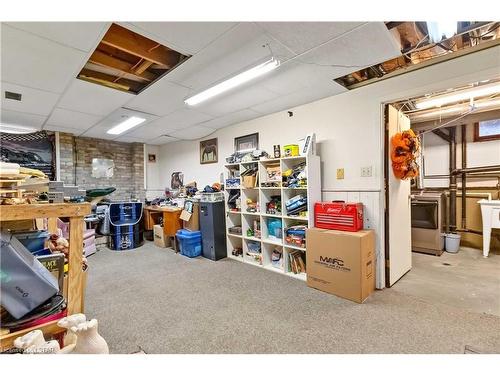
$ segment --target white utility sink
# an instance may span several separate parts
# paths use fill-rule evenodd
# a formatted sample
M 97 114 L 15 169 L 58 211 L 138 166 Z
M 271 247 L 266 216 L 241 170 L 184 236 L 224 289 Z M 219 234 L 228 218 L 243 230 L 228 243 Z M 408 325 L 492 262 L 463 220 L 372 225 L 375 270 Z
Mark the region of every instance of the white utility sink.
M 481 207 L 482 220 L 483 224 L 483 257 L 488 257 L 490 245 L 491 236 L 491 232 L 492 228 L 500 228 L 500 200 L 489 200 L 483 199 L 478 202 Z

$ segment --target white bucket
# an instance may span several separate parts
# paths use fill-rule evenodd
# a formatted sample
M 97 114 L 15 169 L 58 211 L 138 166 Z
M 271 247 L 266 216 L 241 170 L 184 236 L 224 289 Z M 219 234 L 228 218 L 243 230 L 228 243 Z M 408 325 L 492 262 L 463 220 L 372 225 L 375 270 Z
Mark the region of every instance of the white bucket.
M 447 233 L 445 236 L 446 237 L 445 242 L 445 247 L 447 252 L 452 253 L 456 253 L 459 251 L 460 243 L 460 238 L 461 238 L 460 234 Z

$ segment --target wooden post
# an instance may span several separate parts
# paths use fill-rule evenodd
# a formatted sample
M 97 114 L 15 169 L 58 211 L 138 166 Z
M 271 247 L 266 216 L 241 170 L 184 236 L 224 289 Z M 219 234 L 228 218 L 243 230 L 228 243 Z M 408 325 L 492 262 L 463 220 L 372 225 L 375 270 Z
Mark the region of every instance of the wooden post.
M 83 238 L 84 222 L 82 217 L 70 217 L 69 259 L 68 282 L 68 315 L 78 313 L 83 311 L 83 307 L 84 277 L 82 268 Z
M 59 218 L 55 217 L 50 217 L 46 220 L 48 220 L 48 230 L 49 234 L 56 234 L 58 233 L 57 220 Z

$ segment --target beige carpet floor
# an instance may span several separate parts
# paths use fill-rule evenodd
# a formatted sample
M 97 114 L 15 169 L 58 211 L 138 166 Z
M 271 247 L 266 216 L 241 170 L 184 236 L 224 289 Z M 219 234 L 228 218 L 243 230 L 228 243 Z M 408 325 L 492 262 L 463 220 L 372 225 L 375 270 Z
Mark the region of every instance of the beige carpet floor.
M 122 252 L 103 250 L 89 258 L 90 264 L 85 308 L 88 318 L 98 318 L 100 332 L 108 342 L 112 353 L 132 353 L 141 350 L 147 353 L 464 353 L 466 345 L 478 351 L 500 353 L 500 316 L 472 312 L 438 303 L 430 303 L 421 298 L 389 289 L 377 291 L 363 304 L 357 304 L 310 288 L 302 281 L 227 259 L 215 262 L 202 258 L 190 259 L 148 243 L 137 250 Z

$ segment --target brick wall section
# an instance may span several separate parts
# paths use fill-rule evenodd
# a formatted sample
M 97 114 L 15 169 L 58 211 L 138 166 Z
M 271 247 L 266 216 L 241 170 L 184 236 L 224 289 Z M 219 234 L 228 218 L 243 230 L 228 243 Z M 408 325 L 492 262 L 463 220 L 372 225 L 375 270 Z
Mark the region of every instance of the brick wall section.
M 74 183 L 84 189 L 113 187 L 117 190 L 108 197 L 113 200 L 127 200 L 131 198 L 136 198 L 143 200 L 145 196 L 144 183 L 144 145 L 140 143 L 131 143 L 117 142 L 85 137 L 75 137 L 70 134 L 60 133 L 61 173 L 61 179 L 68 183 Z M 115 165 L 113 178 L 92 178 L 92 158 L 112 159 Z
M 71 185 L 75 185 L 75 176 L 74 153 L 74 137 L 72 134 L 64 133 L 59 133 L 60 157 L 60 176 L 62 181 L 66 184 Z

